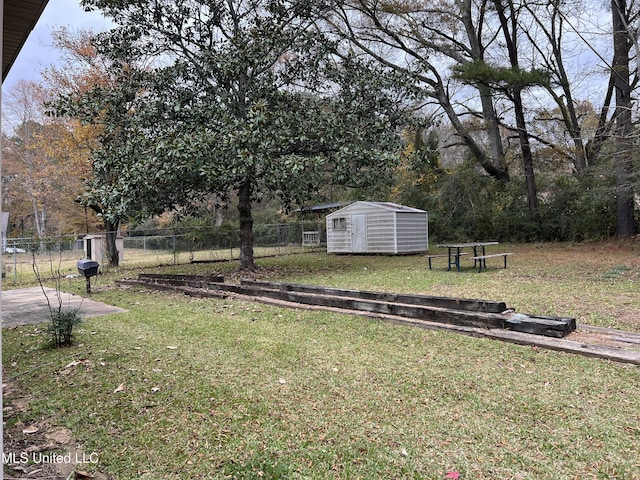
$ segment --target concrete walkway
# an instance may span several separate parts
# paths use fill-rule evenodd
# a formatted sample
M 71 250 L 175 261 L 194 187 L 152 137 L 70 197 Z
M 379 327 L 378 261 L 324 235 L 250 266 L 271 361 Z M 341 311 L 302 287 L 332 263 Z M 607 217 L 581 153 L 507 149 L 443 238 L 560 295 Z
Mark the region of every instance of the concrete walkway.
M 40 323 L 49 321 L 50 310 L 47 303 L 47 299 L 41 287 L 33 287 L 24 289 L 10 290 L 0 292 L 1 315 L 2 328 L 22 325 Z M 61 292 L 62 308 L 79 308 L 82 317 L 86 318 L 115 313 L 127 312 L 127 310 L 102 303 L 78 295 Z M 45 287 L 46 294 L 53 308 L 57 308 L 59 304 L 55 289 Z

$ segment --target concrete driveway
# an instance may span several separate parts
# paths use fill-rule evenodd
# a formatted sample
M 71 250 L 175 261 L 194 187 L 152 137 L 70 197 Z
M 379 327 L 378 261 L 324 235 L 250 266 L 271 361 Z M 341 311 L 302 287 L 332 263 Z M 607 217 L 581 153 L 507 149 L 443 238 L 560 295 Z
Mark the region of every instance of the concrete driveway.
M 49 321 L 50 312 L 45 295 L 40 287 L 4 291 L 0 292 L 1 316 L 2 328 L 22 325 L 40 323 Z M 127 310 L 102 303 L 78 295 L 61 292 L 62 308 L 80 308 L 80 313 L 83 318 L 88 318 L 107 314 L 128 312 Z M 53 308 L 57 308 L 59 304 L 55 289 L 44 287 Z

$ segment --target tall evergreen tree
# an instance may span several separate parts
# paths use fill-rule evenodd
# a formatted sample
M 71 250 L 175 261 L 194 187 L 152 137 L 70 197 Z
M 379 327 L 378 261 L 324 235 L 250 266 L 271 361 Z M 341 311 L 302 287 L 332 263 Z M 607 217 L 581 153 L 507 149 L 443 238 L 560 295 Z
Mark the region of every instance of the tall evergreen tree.
M 374 68 L 352 56 L 337 56 L 334 42 L 315 29 L 315 20 L 331 5 L 311 0 L 234 0 L 223 2 L 212 0 L 83 0 L 86 8 L 99 8 L 121 26 L 100 39 L 101 51 L 113 59 L 134 58 L 140 52 L 154 55 L 161 67 L 147 69 L 137 92 L 138 102 L 128 113 L 135 112 L 136 128 L 146 138 L 129 139 L 147 154 L 137 154 L 123 178 L 142 189 L 135 195 L 162 200 L 161 204 L 185 202 L 184 192 L 226 194 L 231 191 L 238 195 L 241 238 L 240 269 L 254 269 L 252 203 L 266 195 L 279 196 L 285 208 L 308 197 L 316 188 L 329 182 L 358 187 L 387 174 L 395 163 L 399 147 L 399 128 L 405 119 L 402 107 L 407 94 L 399 77 Z M 131 196 L 122 183 L 114 190 L 122 200 L 121 205 L 136 206 L 138 212 L 152 213 L 157 206 L 152 201 L 127 203 Z M 116 167 L 126 161 L 114 155 L 104 161 Z M 144 173 L 149 171 L 157 173 L 145 185 Z

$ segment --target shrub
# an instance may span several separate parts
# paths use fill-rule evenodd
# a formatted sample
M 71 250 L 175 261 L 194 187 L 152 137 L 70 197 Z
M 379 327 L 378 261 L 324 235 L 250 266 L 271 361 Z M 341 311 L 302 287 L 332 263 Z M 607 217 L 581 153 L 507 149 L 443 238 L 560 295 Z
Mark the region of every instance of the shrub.
M 56 310 L 51 309 L 50 318 L 51 321 L 48 327 L 48 332 L 55 347 L 70 346 L 72 343 L 73 327 L 81 323 L 82 321 L 79 309 L 60 309 Z
M 63 308 L 63 303 L 61 287 L 61 282 L 62 274 L 61 269 L 62 257 L 60 248 L 58 251 L 57 263 L 54 263 L 53 253 L 56 249 L 56 243 L 55 239 L 49 238 L 38 238 L 36 242 L 40 244 L 40 249 L 49 254 L 49 263 L 51 279 L 55 284 L 55 297 L 57 305 L 52 305 L 52 301 L 49 297 L 45 288 L 45 281 L 37 264 L 35 251 L 32 251 L 32 267 L 38 282 L 46 299 L 50 314 L 49 313 L 50 322 L 47 330 L 50 335 L 52 343 L 54 347 L 70 346 L 72 343 L 73 327 L 81 323 L 80 308 Z

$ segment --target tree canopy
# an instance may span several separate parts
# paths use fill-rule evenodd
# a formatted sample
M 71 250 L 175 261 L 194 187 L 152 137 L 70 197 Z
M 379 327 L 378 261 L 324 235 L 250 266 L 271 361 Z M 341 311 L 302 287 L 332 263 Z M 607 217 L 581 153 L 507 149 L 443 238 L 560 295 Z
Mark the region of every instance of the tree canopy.
M 389 174 L 399 155 L 401 126 L 407 122 L 406 108 L 421 95 L 408 79 L 350 54 L 341 54 L 333 40 L 315 27 L 315 22 L 331 5 L 311 0 L 277 1 L 160 1 L 84 0 L 86 8 L 99 8 L 121 26 L 98 39 L 98 51 L 123 71 L 133 72 L 131 60 L 143 52 L 154 57 L 154 64 L 139 69 L 106 88 L 101 85 L 72 99 L 65 112 L 76 116 L 89 111 L 86 120 L 110 117 L 114 122 L 94 159 L 94 168 L 103 173 L 92 191 L 112 206 L 104 214 L 115 219 L 130 215 L 148 214 L 188 201 L 190 196 L 207 193 L 226 195 L 235 191 L 239 200 L 241 239 L 240 268 L 254 268 L 251 204 L 265 196 L 279 196 L 285 209 L 307 198 L 326 182 L 360 187 Z M 108 113 L 117 106 L 122 114 Z M 108 179 L 110 175 L 118 178 L 117 184 Z
M 615 230 L 620 237 L 634 234 L 637 229 L 638 156 L 636 99 L 638 3 L 614 1 L 609 6 L 576 0 L 557 2 L 527 2 L 487 0 L 391 1 L 240 0 L 218 1 L 84 0 L 87 9 L 100 9 L 117 22 L 118 27 L 92 41 L 87 37 L 73 48 L 75 65 L 48 73 L 62 95 L 54 110 L 75 117 L 65 125 L 82 146 L 75 157 L 87 159 L 81 173 L 87 189 L 81 201 L 101 215 L 110 231 L 123 220 L 144 218 L 170 210 L 185 212 L 184 205 L 200 205 L 200 197 L 237 203 L 243 241 L 241 266 L 252 268 L 252 225 L 256 202 L 279 206 L 285 211 L 313 199 L 320 202 L 370 197 L 404 199 L 433 212 L 434 230 L 461 237 L 468 234 L 514 239 L 560 239 L 610 235 Z M 45 162 L 61 162 L 65 153 L 46 148 Z M 407 113 L 413 108 L 430 120 L 410 121 Z M 70 47 L 73 39 L 61 35 L 59 43 Z
M 638 56 L 637 30 L 640 19 L 637 2 L 611 1 L 612 23 L 596 25 L 590 20 L 603 17 L 605 6 L 596 3 L 576 1 L 528 2 L 509 0 L 482 0 L 396 1 L 356 0 L 342 3 L 327 16 L 327 23 L 336 34 L 348 39 L 353 46 L 388 68 L 398 71 L 429 88 L 434 107 L 454 129 L 458 140 L 485 173 L 499 181 L 510 182 L 514 170 L 525 177 L 526 195 L 531 220 L 539 223 L 538 188 L 536 178 L 538 151 L 551 146 L 565 158 L 566 166 L 581 176 L 602 157 L 603 147 L 614 131 L 628 140 L 631 136 L 628 119 L 624 128 L 619 125 L 621 115 L 633 114 L 629 94 L 637 85 L 637 68 L 631 69 L 632 50 Z M 633 149 L 628 141 L 617 161 L 618 185 L 610 194 L 619 200 L 618 221 L 626 237 L 634 230 L 633 183 Z M 560 114 L 546 119 L 549 132 L 559 123 L 570 141 L 557 143 L 543 132 L 532 136 L 531 125 L 540 121 L 536 114 L 542 110 L 550 111 L 555 106 Z M 584 94 L 597 101 L 600 110 L 596 129 L 585 128 L 578 109 Z M 613 38 L 615 45 L 613 59 L 602 38 Z M 514 155 L 511 149 L 511 136 L 518 139 L 519 151 Z M 520 160 L 521 166 L 514 164 L 513 159 Z M 612 101 L 616 89 L 616 105 Z

